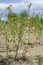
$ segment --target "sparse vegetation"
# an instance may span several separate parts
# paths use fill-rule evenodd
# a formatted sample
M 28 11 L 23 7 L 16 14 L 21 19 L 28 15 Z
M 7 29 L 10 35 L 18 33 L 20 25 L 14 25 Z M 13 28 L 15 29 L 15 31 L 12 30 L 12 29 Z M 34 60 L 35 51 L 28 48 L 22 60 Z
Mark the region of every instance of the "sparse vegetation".
M 11 45 L 13 43 L 13 48 L 14 52 L 13 50 L 14 54 L 14 59 L 17 60 L 22 59 L 23 57 L 23 61 L 24 60 L 28 58 L 25 58 L 26 53 L 29 52 L 29 46 L 34 46 L 35 45 L 35 41 L 34 43 L 30 43 L 29 40 L 29 36 L 32 32 L 32 35 L 34 33 L 35 34 L 37 38 L 36 42 L 36 44 L 38 39 L 39 41 L 38 43 L 40 43 L 40 38 L 43 30 L 43 18 L 38 15 L 39 14 L 33 15 L 31 18 L 28 13 L 29 12 L 31 11 L 26 12 L 28 11 L 24 11 L 19 14 L 19 15 L 15 13 L 12 12 L 11 5 L 8 7 L 7 8 L 8 11 L 7 16 L 7 21 L 5 21 L 0 18 L 0 35 L 3 35 L 4 36 L 6 40 L 5 44 L 5 48 L 6 52 L 5 52 L 7 57 L 11 57 L 10 56 L 9 52 L 11 47 L 10 48 L 9 42 Z M 23 52 L 21 55 L 22 55 L 22 58 L 20 57 L 19 59 L 18 54 L 18 53 L 20 46 L 22 48 Z M 27 7 L 29 7 L 30 10 L 31 4 Z M 24 35 L 27 34 L 26 36 Z M 26 37 L 27 35 L 27 39 Z M 16 51 L 15 49 L 16 47 Z M 11 43 L 11 42 L 12 42 L 12 43 Z

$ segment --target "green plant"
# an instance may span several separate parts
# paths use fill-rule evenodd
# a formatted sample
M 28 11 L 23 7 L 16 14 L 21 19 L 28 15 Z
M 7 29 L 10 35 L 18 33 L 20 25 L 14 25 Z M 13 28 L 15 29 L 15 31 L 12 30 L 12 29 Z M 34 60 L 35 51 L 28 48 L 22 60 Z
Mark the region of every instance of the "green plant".
M 37 40 L 38 38 L 40 43 L 40 39 L 43 29 L 43 18 L 39 17 L 39 15 L 38 14 L 34 15 L 31 17 L 30 17 L 28 13 L 30 13 L 30 8 L 32 4 L 30 2 L 30 5 L 28 5 L 28 12 L 26 11 L 21 12 L 19 15 L 15 13 L 14 14 L 11 8 L 12 8 L 11 4 L 7 9 L 8 13 L 7 14 L 7 21 L 5 23 L 5 21 L 1 19 L 1 16 L 0 19 L 0 35 L 4 35 L 4 36 L 6 40 L 6 44 L 5 42 L 6 48 L 6 52 L 7 56 L 9 56 L 9 52 L 10 48 L 9 47 L 9 43 L 13 42 L 14 47 L 17 47 L 16 48 L 16 55 L 15 52 L 14 50 L 15 57 L 16 58 L 17 58 L 19 47 L 19 46 L 23 44 L 24 48 L 23 52 L 23 56 L 26 56 L 24 55 L 28 52 L 27 48 L 28 50 L 28 45 L 31 45 L 29 41 L 29 36 L 31 33 L 35 33 L 33 34 L 37 35 Z M 28 34 L 28 40 L 27 44 L 24 40 L 24 39 L 21 38 L 26 34 Z M 9 39 L 11 35 L 12 37 L 12 39 L 10 41 Z M 17 40 L 15 40 L 15 36 L 17 36 Z M 15 43 L 15 41 L 18 41 L 18 43 Z M 15 48 L 13 48 L 14 49 L 15 51 Z M 26 39 L 26 36 L 25 37 Z M 15 45 L 16 45 L 17 46 L 15 46 Z

